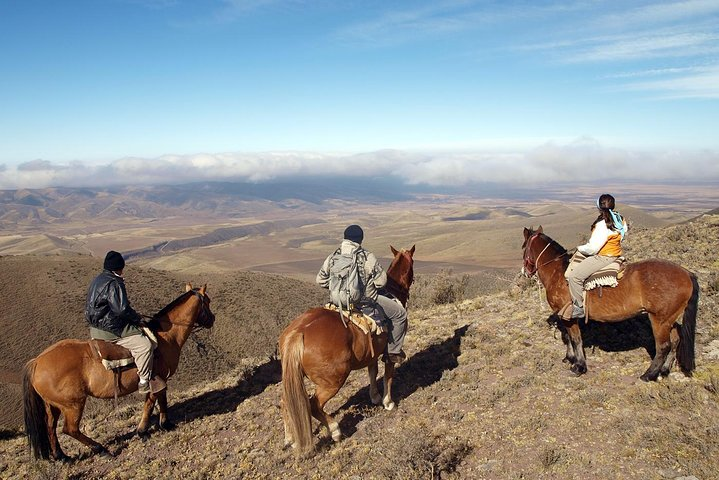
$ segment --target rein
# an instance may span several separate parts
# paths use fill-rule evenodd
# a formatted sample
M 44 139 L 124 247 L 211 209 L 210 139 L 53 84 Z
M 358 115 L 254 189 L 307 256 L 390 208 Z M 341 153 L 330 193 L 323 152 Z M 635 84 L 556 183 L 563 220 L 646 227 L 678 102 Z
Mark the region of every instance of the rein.
M 530 277 L 537 273 L 540 267 L 542 267 L 563 257 L 567 255 L 567 251 L 566 250 L 553 258 L 552 259 L 538 265 L 540 259 L 543 254 L 552 244 L 557 243 L 551 239 L 550 240 L 540 253 L 535 260 L 531 260 L 527 254 L 527 253 L 531 251 L 531 245 L 532 241 L 539 237 L 542 233 L 536 233 L 527 241 L 527 246 L 525 250 L 525 261 L 526 261 L 534 266 L 534 270 L 528 275 Z

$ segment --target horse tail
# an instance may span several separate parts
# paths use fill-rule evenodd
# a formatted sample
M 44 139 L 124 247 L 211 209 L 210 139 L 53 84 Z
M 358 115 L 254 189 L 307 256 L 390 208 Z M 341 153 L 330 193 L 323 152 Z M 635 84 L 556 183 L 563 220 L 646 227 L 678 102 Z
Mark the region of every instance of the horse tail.
M 25 367 L 23 373 L 24 424 L 27 437 L 33 454 L 35 458 L 50 459 L 50 441 L 48 433 L 47 415 L 45 402 L 35 389 L 32 383 L 36 365 L 36 360 L 34 359 L 28 362 Z
M 695 342 L 696 320 L 698 310 L 699 290 L 699 286 L 696 274 L 690 273 L 693 289 L 692 294 L 684 311 L 682 324 L 679 330 L 680 339 L 677 348 L 677 357 L 680 368 L 686 375 L 691 376 L 692 372 L 695 368 Z
M 311 417 L 309 399 L 304 383 L 304 373 L 301 362 L 304 351 L 303 334 L 295 330 L 288 337 L 281 352 L 282 362 L 282 399 L 285 410 L 285 421 L 294 442 L 294 446 L 298 449 L 299 453 L 303 454 L 310 450 L 312 446 Z

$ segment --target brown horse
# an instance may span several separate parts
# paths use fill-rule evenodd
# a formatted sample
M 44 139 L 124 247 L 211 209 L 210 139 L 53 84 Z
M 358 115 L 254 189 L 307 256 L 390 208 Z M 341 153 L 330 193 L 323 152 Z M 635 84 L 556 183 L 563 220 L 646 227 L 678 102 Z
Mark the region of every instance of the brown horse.
M 24 413 L 26 433 L 35 458 L 63 460 L 67 458 L 59 444 L 56 429 L 60 415 L 64 416 L 63 432 L 91 448 L 94 453 L 109 454 L 105 447 L 82 433 L 79 427 L 87 397 L 112 398 L 117 394 L 123 396 L 136 391 L 139 379 L 135 367 L 122 371 L 118 379 L 118 392 L 114 372 L 106 370 L 92 350 L 90 341 L 67 339 L 54 344 L 26 364 L 23 379 Z M 194 290 L 189 283 L 185 292 L 154 316 L 153 321 L 157 326 L 157 345 L 153 372 L 166 380 L 177 370 L 181 348 L 195 326 L 211 328 L 215 318 L 209 307 L 210 300 L 206 293 L 206 286 Z M 167 419 L 167 398 L 165 389 L 159 393 L 147 393 L 142 418 L 137 429 L 139 435 L 147 434 L 151 413 L 157 401 L 160 411 L 159 424 L 161 429 L 170 429 L 172 425 Z
M 666 261 L 653 259 L 629 264 L 626 268 L 622 279 L 616 287 L 602 289 L 600 299 L 599 288 L 587 292 L 586 308 L 591 319 L 602 322 L 616 322 L 632 318 L 642 314 L 648 314 L 655 340 L 656 352 L 650 366 L 640 378 L 645 381 L 668 375 L 676 357 L 683 372 L 689 377 L 695 368 L 694 347 L 699 288 L 696 276 L 679 265 Z M 524 258 L 523 273 L 530 277 L 536 272 L 547 293 L 547 300 L 555 316 L 570 300 L 569 289 L 564 275 L 569 263 L 569 257 L 565 248 L 544 234 L 541 225 L 536 231 L 524 228 Z M 564 361 L 571 363 L 571 371 L 578 376 L 586 372 L 587 368 L 580 328 L 577 319 L 566 320 L 558 319 L 564 326 L 563 339 L 568 348 Z M 682 322 L 677 322 L 682 314 Z
M 291 445 L 303 454 L 312 449 L 311 414 L 327 428 L 335 442 L 342 438 L 338 423 L 324 411 L 324 406 L 343 386 L 351 371 L 368 367 L 371 401 L 376 405 L 382 403 L 388 411 L 396 407 L 390 395 L 395 364 L 386 360 L 384 375 L 384 398 L 379 394 L 377 386 L 378 359 L 387 346 L 387 332 L 371 339 L 351 322 L 345 327 L 339 313 L 322 308 L 315 308 L 305 312 L 293 320 L 282 333 L 279 340 L 282 363 L 282 407 L 285 430 L 285 446 Z M 409 289 L 413 280 L 413 256 L 415 248 L 399 251 L 390 246 L 394 258 L 387 272 L 388 277 L 387 288 L 405 307 L 409 296 Z M 304 384 L 305 375 L 316 385 L 315 394 L 309 399 Z

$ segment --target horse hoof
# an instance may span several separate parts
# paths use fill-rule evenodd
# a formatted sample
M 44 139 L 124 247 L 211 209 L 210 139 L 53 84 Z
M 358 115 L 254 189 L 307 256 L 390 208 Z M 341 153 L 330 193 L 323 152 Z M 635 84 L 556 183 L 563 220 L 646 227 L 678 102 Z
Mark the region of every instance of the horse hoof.
M 570 369 L 570 371 L 574 376 L 578 377 L 587 372 L 586 367 L 583 368 L 575 364 Z
M 652 381 L 656 381 L 658 377 L 658 375 L 654 376 L 646 373 L 642 375 L 641 374 L 640 379 L 643 381 L 647 382 Z
M 105 458 L 110 458 L 114 457 L 111 452 L 104 447 L 102 446 L 98 446 L 100 447 L 93 447 L 92 450 L 95 455 L 98 455 Z
M 396 406 L 394 402 L 390 402 L 386 404 L 384 404 L 384 408 L 389 411 L 393 410 L 395 407 Z
M 167 421 L 159 424 L 159 429 L 163 431 L 170 431 L 175 430 L 176 426 L 173 422 Z
M 52 458 L 56 461 L 58 461 L 63 463 L 67 463 L 71 461 L 71 458 L 62 452 L 60 452 Z

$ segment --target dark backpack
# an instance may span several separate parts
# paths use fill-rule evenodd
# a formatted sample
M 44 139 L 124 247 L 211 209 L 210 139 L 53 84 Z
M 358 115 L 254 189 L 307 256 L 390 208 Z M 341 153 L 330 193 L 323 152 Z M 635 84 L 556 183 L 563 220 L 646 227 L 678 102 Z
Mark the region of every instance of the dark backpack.
M 330 262 L 329 271 L 329 280 L 330 302 L 339 307 L 349 310 L 353 307 L 359 305 L 364 296 L 364 290 L 363 281 L 360 272 L 363 265 L 362 258 L 363 257 L 361 247 L 348 254 L 342 254 L 340 248 L 335 252 Z

